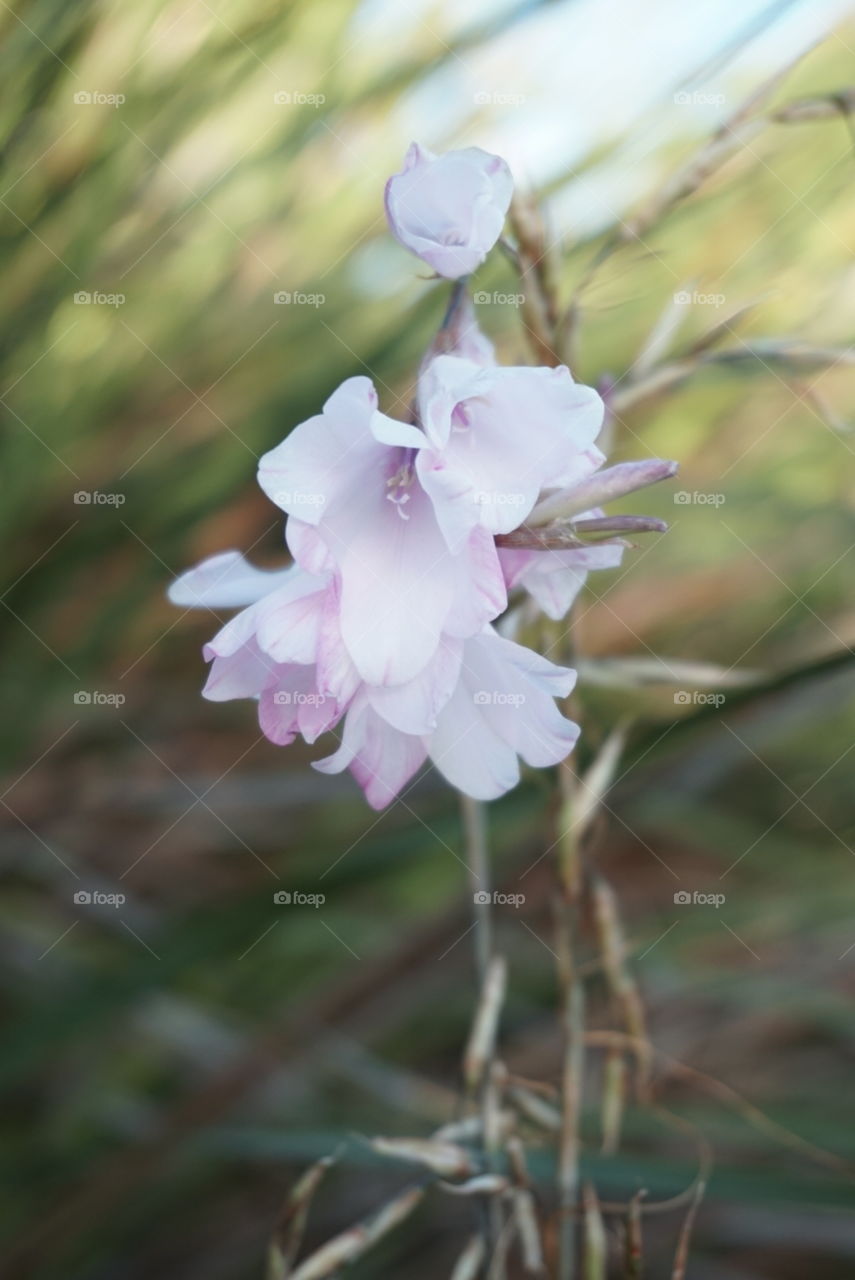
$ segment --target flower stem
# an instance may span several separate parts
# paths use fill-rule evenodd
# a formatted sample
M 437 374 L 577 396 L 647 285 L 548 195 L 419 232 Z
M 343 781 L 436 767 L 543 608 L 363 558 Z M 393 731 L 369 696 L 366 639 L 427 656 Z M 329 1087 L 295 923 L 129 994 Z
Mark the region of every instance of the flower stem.
M 584 1062 L 584 988 L 577 972 L 575 960 L 575 935 L 577 927 L 577 910 L 574 904 L 562 903 L 558 906 L 559 920 L 557 938 L 559 949 L 559 970 L 561 986 L 561 1014 L 563 1049 L 561 1087 L 562 1107 L 559 1158 L 559 1280 L 573 1280 L 576 1274 L 577 1249 L 576 1224 L 579 1196 L 580 1119 Z
M 466 858 L 473 903 L 476 970 L 479 990 L 485 982 L 492 951 L 492 934 L 490 910 L 491 894 L 485 807 L 482 803 L 462 794 L 461 807 L 465 840 Z
M 488 997 L 493 973 L 493 946 L 490 908 L 492 896 L 490 885 L 486 809 L 483 803 L 461 794 L 461 808 L 467 864 L 473 903 L 474 951 L 479 995 L 478 1010 Z M 495 1131 L 496 1104 L 494 1065 L 494 1044 L 491 1036 L 487 1055 L 480 1072 L 480 1106 L 485 1167 L 489 1170 L 496 1168 Z M 495 1197 L 488 1196 L 483 1205 L 483 1237 L 489 1274 L 497 1280 L 504 1280 L 505 1270 L 503 1259 L 498 1251 L 503 1229 L 503 1217 L 501 1207 Z

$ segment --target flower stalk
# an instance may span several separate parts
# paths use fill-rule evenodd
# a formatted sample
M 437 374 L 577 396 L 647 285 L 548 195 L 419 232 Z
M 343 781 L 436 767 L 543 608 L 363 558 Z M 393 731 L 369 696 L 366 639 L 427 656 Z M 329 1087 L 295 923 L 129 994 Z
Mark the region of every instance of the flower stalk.
M 486 986 L 492 950 L 492 931 L 490 905 L 492 893 L 487 840 L 486 810 L 484 804 L 462 793 L 460 800 L 468 878 L 473 906 L 474 949 L 478 989 L 483 992 Z
M 466 283 L 501 236 L 514 185 L 506 162 L 475 147 L 438 156 L 415 144 L 386 188 L 386 211 L 394 237 L 452 284 L 442 321 L 419 369 L 411 412 L 404 422 L 382 412 L 378 390 L 366 376 L 349 377 L 325 402 L 321 412 L 297 426 L 259 461 L 258 484 L 284 514 L 293 565 L 272 571 L 255 569 L 236 550 L 209 558 L 174 582 L 169 595 L 176 605 L 239 609 L 204 649 L 212 668 L 204 692 L 210 699 L 252 698 L 264 736 L 280 746 L 336 732 L 339 749 L 314 764 L 324 774 L 350 770 L 374 809 L 388 806 L 428 758 L 458 793 L 469 888 L 478 997 L 463 1063 L 465 1118 L 429 1139 L 378 1138 L 370 1145 L 382 1155 L 420 1165 L 425 1181 L 297 1266 L 304 1212 L 320 1171 L 298 1193 L 295 1223 L 271 1255 L 276 1266 L 297 1265 L 293 1280 L 321 1280 L 355 1259 L 413 1211 L 429 1182 L 445 1193 L 471 1198 L 480 1215 L 480 1234 L 461 1256 L 454 1275 L 504 1280 L 515 1247 L 536 1274 L 544 1252 L 513 1106 L 558 1142 L 557 1280 L 604 1277 L 603 1211 L 592 1188 L 582 1189 L 580 1168 L 586 1001 L 579 940 L 593 917 L 604 969 L 631 1041 L 647 1044 L 640 998 L 627 970 L 614 897 L 600 877 L 593 881 L 583 865 L 582 844 L 621 751 L 615 734 L 588 775 L 580 780 L 566 763 L 580 729 L 565 713 L 577 673 L 510 639 L 498 625 L 512 592 L 524 590 L 561 631 L 552 649 L 567 649 L 565 624 L 590 570 L 616 568 L 628 544 L 620 535 L 665 531 L 665 523 L 652 517 L 605 513 L 603 505 L 674 474 L 676 463 L 656 458 L 605 467 L 604 400 L 596 389 L 576 382 L 562 359 L 572 337 L 574 311 L 559 303 L 559 261 L 536 202 L 518 198 L 510 219 L 518 243 L 511 256 L 522 276 L 523 322 L 539 365 L 503 366 L 477 323 Z M 535 769 L 559 765 L 560 795 L 554 911 L 562 1050 L 558 1109 L 510 1078 L 495 1056 L 508 972 L 494 945 L 486 806 L 519 782 L 521 758 Z M 614 1073 L 606 1119 L 606 1147 L 618 1146 L 623 1083 Z
M 479 998 L 464 1058 L 464 1078 L 467 1094 L 479 1106 L 484 1162 L 487 1172 L 495 1172 L 498 1163 L 497 1104 L 495 1082 L 495 1051 L 499 1022 L 506 987 L 506 965 L 504 959 L 493 955 L 491 908 L 492 894 L 489 862 L 486 806 L 462 793 L 460 798 L 469 885 L 473 904 L 474 951 Z M 491 1274 L 498 1280 L 504 1280 L 504 1265 L 500 1249 L 504 1226 L 504 1216 L 497 1196 L 488 1194 L 482 1198 L 482 1213 L 484 1254 Z

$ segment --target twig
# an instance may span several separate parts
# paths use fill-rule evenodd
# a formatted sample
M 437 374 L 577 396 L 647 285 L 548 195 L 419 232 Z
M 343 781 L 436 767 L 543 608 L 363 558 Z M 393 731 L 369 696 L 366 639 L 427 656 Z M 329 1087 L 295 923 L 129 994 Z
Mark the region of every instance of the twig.
M 530 1183 L 523 1144 L 518 1137 L 511 1137 L 507 1144 L 507 1151 L 515 1185 L 512 1193 L 513 1209 L 522 1255 L 523 1266 L 527 1274 L 540 1276 L 545 1273 L 544 1252 L 534 1198 L 530 1188 Z
M 493 1064 L 499 1021 L 505 994 L 507 967 L 503 957 L 495 956 L 489 960 L 487 970 L 464 1056 L 464 1076 L 467 1089 L 471 1094 L 483 1085 Z
M 626 963 L 626 950 L 616 897 L 612 888 L 600 874 L 593 879 L 591 889 L 595 923 L 608 983 L 615 1000 L 620 1008 L 627 1031 L 637 1046 L 638 1077 L 637 1081 L 638 1095 L 646 1099 L 649 1095 L 651 1063 L 651 1049 L 647 1036 L 644 1008 L 638 986 Z
M 591 1183 L 586 1183 L 583 1189 L 583 1198 L 585 1227 L 584 1280 L 606 1280 L 606 1269 L 607 1265 L 605 1229 L 595 1189 Z
M 626 1280 L 642 1280 L 643 1268 L 643 1245 L 641 1205 L 646 1192 L 640 1191 L 632 1199 L 627 1210 L 625 1261 Z
M 413 1187 L 406 1190 L 368 1219 L 353 1226 L 332 1239 L 313 1254 L 292 1273 L 292 1280 L 324 1280 L 337 1274 L 345 1264 L 355 1261 L 365 1255 L 377 1241 L 389 1234 L 397 1225 L 411 1214 L 424 1196 L 422 1187 Z
M 670 1056 L 647 1041 L 642 1045 L 636 1038 L 621 1032 L 602 1030 L 592 1030 L 585 1033 L 586 1044 L 591 1047 L 607 1048 L 613 1045 L 621 1045 L 636 1052 L 646 1051 L 667 1064 L 671 1073 L 694 1081 L 711 1095 L 730 1107 L 750 1125 L 784 1146 L 805 1156 L 821 1166 L 855 1180 L 855 1164 L 802 1138 L 771 1118 L 727 1084 Z
M 496 1164 L 496 1126 L 494 1119 L 497 1111 L 493 1070 L 498 1018 L 504 993 L 505 969 L 503 961 L 492 964 L 491 894 L 485 805 L 461 793 L 461 809 L 464 827 L 466 858 L 472 895 L 475 939 L 474 947 L 480 995 L 467 1050 L 464 1069 L 467 1085 L 471 1089 L 479 1085 L 485 1163 L 488 1170 L 494 1171 Z M 502 1207 L 494 1196 L 483 1200 L 485 1253 L 492 1274 L 496 1272 L 496 1280 L 503 1280 L 503 1262 L 497 1251 L 502 1237 Z
M 612 1048 L 606 1056 L 603 1071 L 601 1118 L 602 1137 L 601 1142 L 601 1152 L 605 1155 L 612 1155 L 618 1150 L 626 1098 L 627 1076 L 625 1057 L 621 1051 Z
M 335 1162 L 337 1156 L 325 1156 L 312 1165 L 302 1176 L 292 1189 L 284 1204 L 277 1221 L 270 1247 L 268 1262 L 268 1280 L 279 1280 L 290 1273 L 301 1246 L 310 1207 L 315 1193 L 327 1171 Z
M 473 1236 L 465 1247 L 463 1252 L 456 1261 L 450 1280 L 475 1280 L 481 1271 L 485 1252 L 483 1240 L 480 1236 Z
M 576 1218 L 579 1190 L 580 1122 L 584 1065 L 584 988 L 575 966 L 574 948 L 578 917 L 578 898 L 557 904 L 557 944 L 559 960 L 563 1041 L 563 1055 L 561 1079 L 561 1097 L 562 1101 L 558 1180 L 560 1224 L 558 1280 L 574 1280 L 576 1273 Z
M 687 1212 L 679 1237 L 672 1275 L 672 1280 L 685 1280 L 692 1231 L 698 1210 L 705 1191 L 705 1182 L 699 1182 L 692 1202 Z

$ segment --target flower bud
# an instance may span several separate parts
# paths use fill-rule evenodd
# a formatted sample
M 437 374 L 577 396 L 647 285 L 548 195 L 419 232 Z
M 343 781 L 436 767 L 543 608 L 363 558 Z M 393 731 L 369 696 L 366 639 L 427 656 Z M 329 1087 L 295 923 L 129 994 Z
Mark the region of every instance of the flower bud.
M 501 234 L 513 189 L 513 180 L 508 166 L 501 158 L 474 147 L 451 151 L 439 157 L 413 142 L 408 150 L 403 170 L 388 179 L 385 196 L 386 210 L 391 231 L 401 244 L 421 258 L 441 276 L 456 279 L 469 274 L 482 262 Z

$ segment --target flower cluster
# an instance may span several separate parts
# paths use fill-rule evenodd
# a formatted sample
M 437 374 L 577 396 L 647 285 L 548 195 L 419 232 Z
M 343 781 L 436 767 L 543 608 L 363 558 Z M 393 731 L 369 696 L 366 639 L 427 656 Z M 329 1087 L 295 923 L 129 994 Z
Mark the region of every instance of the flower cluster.
M 301 424 L 260 460 L 258 480 L 265 493 L 287 515 L 286 539 L 294 564 L 277 572 L 255 569 L 236 551 L 214 556 L 181 576 L 169 590 L 176 605 L 241 609 L 204 648 L 211 667 L 204 693 L 209 699 L 256 698 L 261 731 L 281 746 L 301 735 L 309 743 L 340 726 L 339 749 L 314 766 L 328 774 L 350 768 L 374 808 L 387 805 L 428 758 L 460 792 L 491 800 L 516 785 L 520 758 L 533 767 L 555 764 L 571 751 L 579 729 L 561 714 L 554 699 L 570 692 L 576 675 L 499 634 L 492 625 L 507 608 L 509 590 L 525 590 L 552 619 L 565 615 L 590 569 L 615 567 L 625 546 L 618 538 L 586 545 L 578 534 L 587 519 L 603 524 L 599 503 L 672 473 L 671 464 L 651 461 L 603 469 L 604 457 L 596 445 L 605 410 L 598 392 L 574 382 L 568 368 L 500 367 L 476 323 L 462 284 L 456 285 L 453 309 L 420 372 L 413 412 L 405 422 L 382 413 L 372 381 L 362 376 L 349 378 L 330 396 L 321 413 Z M 403 172 L 390 179 L 385 200 L 394 235 L 443 275 L 459 277 L 477 266 L 501 234 L 512 181 L 505 162 L 473 148 L 437 157 L 413 145 Z

